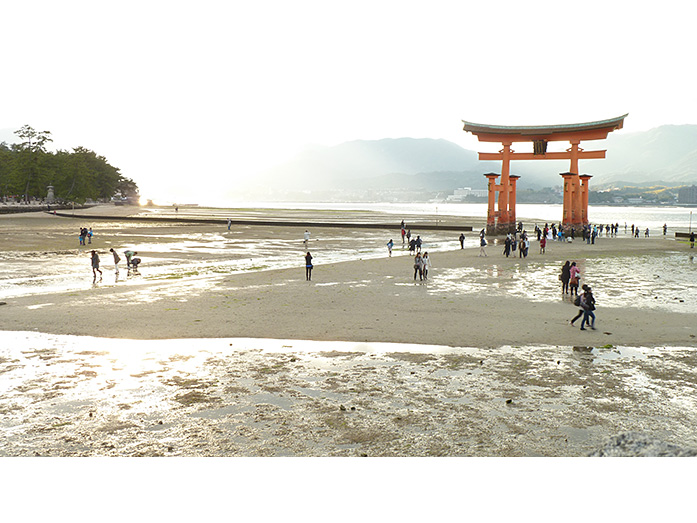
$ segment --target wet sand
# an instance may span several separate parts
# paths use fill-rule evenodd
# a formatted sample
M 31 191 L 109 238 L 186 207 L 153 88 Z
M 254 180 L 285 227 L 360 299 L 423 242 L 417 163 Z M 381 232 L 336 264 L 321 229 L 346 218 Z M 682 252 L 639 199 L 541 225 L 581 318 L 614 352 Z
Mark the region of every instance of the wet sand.
M 96 224 L 38 215 L 3 219 L 2 251 L 16 257 L 64 252 L 66 262 L 78 259 L 87 281 L 69 290 L 8 296 L 0 308 L 4 341 L 0 364 L 5 386 L 0 401 L 4 418 L 1 455 L 256 456 L 574 456 L 590 454 L 608 437 L 626 430 L 644 431 L 683 447 L 697 447 L 693 432 L 697 385 L 694 360 L 697 329 L 693 288 L 678 296 L 681 267 L 692 270 L 689 245 L 662 238 L 602 238 L 594 245 L 548 243 L 547 254 L 538 255 L 534 241 L 528 259 L 504 258 L 492 241 L 484 258 L 469 233 L 467 248 L 460 250 L 456 235 L 427 233 L 434 265 L 429 282 L 414 281 L 410 257 L 399 247 L 389 259 L 383 242 L 399 233 L 313 230 L 309 249 L 316 255 L 312 281 L 304 281 L 302 230 L 257 227 L 212 231 L 211 226 L 99 223 L 93 245 L 102 252 L 104 277 L 92 286 L 87 247 L 77 249 L 74 230 Z M 595 331 L 582 331 L 567 324 L 578 308 L 559 292 L 555 274 L 565 259 L 581 259 L 599 302 Z M 623 293 L 613 274 L 593 274 L 596 267 L 629 267 L 627 276 L 655 265 L 657 280 L 670 282 Z M 144 259 L 140 274 L 116 282 L 108 257 L 108 247 L 136 247 Z M 226 265 L 227 258 L 251 259 L 264 244 L 267 267 Z M 347 261 L 322 262 L 344 252 Z
M 697 421 L 697 353 L 689 348 L 650 348 L 522 346 L 491 349 L 375 344 L 229 339 L 192 339 L 130 342 L 86 337 L 75 338 L 13 333 L 14 351 L 0 351 L 2 433 L 0 454 L 7 456 L 349 456 L 585 456 L 598 449 L 609 435 L 636 430 L 687 448 L 697 448 L 694 426 Z M 0 333 L 3 346 L 8 342 L 8 333 Z
M 83 288 L 66 292 L 42 293 L 4 299 L 2 329 L 9 330 L 138 339 L 233 337 L 389 342 L 478 347 L 535 344 L 586 345 L 697 345 L 697 314 L 691 289 L 675 289 L 661 301 L 672 301 L 671 308 L 649 308 L 662 292 L 660 283 L 641 302 L 631 284 L 624 285 L 611 273 L 585 274 L 582 281 L 592 286 L 598 303 L 596 330 L 583 332 L 567 324 L 577 311 L 568 297 L 555 290 L 557 270 L 565 260 L 614 260 L 615 266 L 634 265 L 642 257 L 674 252 L 684 260 L 684 273 L 689 276 L 694 271 L 688 244 L 661 238 L 602 238 L 594 245 L 549 242 L 546 254 L 538 255 L 534 241 L 527 259 L 501 257 L 500 248 L 491 242 L 484 258 L 474 246 L 461 250 L 453 233 L 441 234 L 440 248 L 430 253 L 434 265 L 429 282 L 413 281 L 412 261 L 399 246 L 389 259 L 383 246 L 391 232 L 345 231 L 313 230 L 309 249 L 315 257 L 311 283 L 305 281 L 302 230 L 258 227 L 227 233 L 223 222 L 218 232 L 209 225 L 172 227 L 136 225 L 111 236 L 107 225 L 100 223 L 93 245 L 82 248 L 81 259 L 75 253 L 75 234 L 70 234 L 81 222 L 62 218 L 38 217 L 24 218 L 15 238 L 10 231 L 2 241 L 2 250 L 66 251 L 84 267 Z M 171 242 L 179 246 L 183 238 L 216 233 L 258 238 L 265 249 L 275 250 L 276 260 L 255 268 L 256 244 L 229 255 L 233 248 L 167 251 L 158 235 L 166 231 Z M 116 281 L 108 248 L 113 245 L 119 253 L 127 246 L 136 249 L 144 261 L 139 274 Z M 95 246 L 102 254 L 103 281 L 93 286 L 88 251 Z M 322 261 L 344 251 L 354 258 L 367 241 L 378 248 L 366 253 L 367 259 L 332 263 Z M 608 309 L 602 284 L 604 278 L 627 292 Z M 552 268 L 543 282 L 533 280 L 542 262 Z M 226 258 L 244 258 L 248 263 L 240 268 L 221 265 Z M 203 260 L 219 264 L 202 271 L 195 265 Z M 276 264 L 290 263 L 294 268 L 258 270 Z M 656 273 L 644 277 L 653 279 L 665 271 L 657 260 Z M 518 293 L 508 292 L 511 282 L 519 282 Z M 160 251 L 148 252 L 148 242 L 157 243 Z M 152 273 L 160 265 L 179 268 Z

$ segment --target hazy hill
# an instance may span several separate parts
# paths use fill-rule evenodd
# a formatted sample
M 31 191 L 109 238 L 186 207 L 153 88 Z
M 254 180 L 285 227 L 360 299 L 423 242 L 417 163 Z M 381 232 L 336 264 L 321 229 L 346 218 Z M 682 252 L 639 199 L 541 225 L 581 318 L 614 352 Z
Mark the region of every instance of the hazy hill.
M 296 189 L 305 184 L 308 189 L 354 188 L 358 182 L 365 187 L 387 187 L 398 186 L 404 183 L 411 185 L 406 179 L 404 175 L 415 175 L 419 173 L 461 173 L 472 170 L 477 171 L 481 168 L 476 152 L 467 150 L 451 142 L 440 139 L 424 139 L 401 138 L 369 141 L 363 140 L 347 142 L 331 147 L 318 147 L 302 153 L 292 160 L 269 170 L 263 175 L 264 179 L 272 180 L 275 184 Z M 433 180 L 423 179 L 420 183 L 437 183 L 444 177 L 433 174 Z
M 596 183 L 624 185 L 635 185 L 655 183 L 659 181 L 674 185 L 697 183 L 697 125 L 666 125 L 643 132 L 623 134 L 611 134 L 604 143 L 608 151 L 606 160 L 593 160 L 583 163 L 590 173 L 597 177 Z
M 480 162 L 476 152 L 442 139 L 424 139 L 400 138 L 394 139 L 351 141 L 332 147 L 316 147 L 297 156 L 293 160 L 267 171 L 255 182 L 263 181 L 266 187 L 273 187 L 277 193 L 288 190 L 317 192 L 330 190 L 341 191 L 372 190 L 450 191 L 459 187 L 485 188 L 486 180 L 482 174 L 489 172 L 500 172 L 500 162 Z M 670 185 L 677 185 L 697 183 L 697 125 L 666 125 L 645 132 L 627 133 L 617 132 L 610 134 L 607 140 L 581 144 L 587 149 L 608 149 L 607 158 L 603 160 L 586 160 L 581 162 L 581 172 L 593 175 L 592 186 L 599 187 L 610 184 L 619 185 L 645 185 L 660 182 Z M 518 187 L 535 189 L 562 185 L 559 173 L 567 171 L 569 166 L 567 161 L 512 162 L 511 173 L 521 175 Z M 521 144 L 517 149 L 524 150 L 525 146 Z

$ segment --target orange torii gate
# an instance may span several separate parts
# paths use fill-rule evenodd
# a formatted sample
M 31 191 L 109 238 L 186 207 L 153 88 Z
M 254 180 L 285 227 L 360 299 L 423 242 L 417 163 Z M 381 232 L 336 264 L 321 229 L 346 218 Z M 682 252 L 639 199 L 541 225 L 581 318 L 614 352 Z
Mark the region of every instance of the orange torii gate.
M 510 160 L 570 159 L 570 172 L 560 174 L 564 178 L 562 226 L 566 229 L 579 228 L 588 223 L 588 186 L 591 175 L 579 175 L 578 163 L 580 159 L 604 159 L 606 150 L 594 151 L 585 151 L 580 146 L 581 140 L 592 140 L 605 139 L 611 131 L 622 128 L 626 115 L 612 119 L 578 124 L 535 126 L 498 126 L 472 123 L 463 120 L 464 130 L 477 136 L 480 142 L 500 142 L 504 148 L 497 153 L 479 153 L 479 160 L 501 160 L 502 164 L 500 184 L 495 182 L 499 175 L 495 173 L 484 174 L 488 179 L 488 204 L 487 231 L 492 234 L 512 232 L 516 226 L 516 182 L 519 177 L 510 175 Z M 571 147 L 564 152 L 547 152 L 547 144 L 552 141 L 568 141 Z M 533 153 L 515 153 L 510 146 L 515 142 L 533 142 Z M 494 208 L 498 200 L 498 211 Z

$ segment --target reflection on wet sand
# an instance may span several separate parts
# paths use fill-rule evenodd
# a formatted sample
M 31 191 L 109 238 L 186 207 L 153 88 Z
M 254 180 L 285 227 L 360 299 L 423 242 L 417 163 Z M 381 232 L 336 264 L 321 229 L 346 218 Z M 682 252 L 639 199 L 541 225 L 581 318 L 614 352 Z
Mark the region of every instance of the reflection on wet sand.
M 0 356 L 0 428 L 0 456 L 361 456 L 507 456 L 526 455 L 567 456 L 588 455 L 608 436 L 623 430 L 641 430 L 672 437 L 683 446 L 697 447 L 693 426 L 697 420 L 697 352 L 690 348 L 560 347 L 503 347 L 499 350 L 414 345 L 239 339 L 137 341 L 3 332 Z
M 110 244 L 122 241 L 116 251 L 134 250 L 140 253 L 144 263 L 140 269 L 143 278 L 150 281 L 212 276 L 241 272 L 279 269 L 297 266 L 304 252 L 301 239 L 283 238 L 284 230 L 275 238 L 257 238 L 248 228 L 229 233 L 204 230 L 199 226 L 186 227 L 187 232 L 181 232 L 181 227 L 169 227 L 179 232 L 168 234 L 168 227 L 158 225 L 155 232 L 139 233 L 133 223 L 121 224 L 110 224 Z M 23 296 L 39 293 L 62 292 L 89 288 L 92 282 L 89 256 L 86 251 L 72 250 L 39 252 L 9 251 L 0 253 L 0 298 Z M 323 264 L 344 261 L 387 257 L 385 231 L 360 230 L 356 231 L 348 230 L 340 234 L 331 229 L 320 238 L 316 237 L 312 247 Z M 128 271 L 127 276 L 120 275 L 114 278 L 115 270 L 104 258 L 102 265 L 103 275 L 102 283 L 133 284 L 141 274 L 137 271 Z M 432 233 L 426 238 L 429 248 L 436 251 L 456 241 L 446 233 Z M 97 234 L 93 246 L 108 252 Z M 394 256 L 404 256 L 408 254 L 407 250 L 395 247 Z
M 604 307 L 627 307 L 657 308 L 677 312 L 697 313 L 697 283 L 682 253 L 667 252 L 663 254 L 621 256 L 575 260 L 581 271 L 581 284 L 585 283 L 593 287 L 596 300 Z M 561 268 L 558 262 L 547 262 L 543 260 L 520 262 L 506 260 L 491 263 L 484 271 L 476 267 L 467 267 L 444 270 L 432 278 L 429 289 L 433 292 L 448 294 L 458 293 L 467 294 L 485 293 L 525 297 L 532 301 L 558 301 L 561 295 L 561 287 L 558 277 Z M 570 301 L 570 295 L 565 295 L 565 299 Z

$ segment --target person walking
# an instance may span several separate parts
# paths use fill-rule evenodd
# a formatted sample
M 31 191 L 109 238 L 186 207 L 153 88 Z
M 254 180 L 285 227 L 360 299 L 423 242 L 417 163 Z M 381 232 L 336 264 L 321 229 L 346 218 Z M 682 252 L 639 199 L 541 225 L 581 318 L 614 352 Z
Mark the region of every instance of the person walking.
M 428 277 L 428 274 L 431 268 L 431 261 L 429 255 L 428 257 L 428 252 L 424 252 L 423 257 L 422 255 L 423 274 L 423 278 L 425 281 Z
M 512 241 L 510 233 L 508 233 L 504 241 L 504 249 L 503 254 L 508 258 L 510 254 Z
M 570 269 L 570 262 L 567 260 L 562 267 L 560 276 L 559 278 L 562 283 L 562 293 L 566 295 L 569 291 Z
M 389 257 L 391 257 L 392 253 L 392 249 L 394 244 L 392 239 L 391 238 L 387 244 L 388 252 Z
M 305 256 L 306 277 L 306 281 L 311 281 L 311 274 L 313 267 L 312 260 L 313 258 L 310 252 L 308 251 Z
M 100 276 L 100 282 L 102 278 L 102 272 L 99 267 L 100 265 L 100 259 L 96 251 L 92 249 L 91 254 L 91 264 L 93 272 L 93 284 L 96 280 L 96 273 L 99 272 Z
M 578 296 L 578 290 L 580 279 L 580 269 L 577 267 L 576 262 L 572 262 L 570 269 L 570 277 L 569 284 L 570 292 L 571 296 L 575 295 Z
M 414 259 L 414 280 L 416 280 L 416 278 L 417 274 L 418 274 L 421 281 L 423 280 L 423 261 L 420 253 L 417 253 Z
M 483 235 L 481 235 L 480 238 L 480 251 L 478 256 L 487 256 L 486 249 L 487 242 Z
M 419 235 L 417 235 L 416 242 L 416 252 L 419 252 L 420 254 L 422 245 L 423 242 Z
M 121 259 L 120 258 L 116 251 L 112 248 L 110 248 L 110 252 L 112 253 L 114 261 L 116 275 L 117 274 L 118 276 L 119 272 L 118 263 L 119 263 Z
M 304 235 L 304 245 L 306 249 L 308 247 L 308 243 L 310 238 L 310 234 L 308 230 L 305 230 Z
M 590 328 L 595 330 L 594 324 L 595 320 L 595 315 L 593 311 L 595 310 L 595 300 L 592 293 L 591 287 L 584 285 L 584 293 L 581 299 L 581 305 L 584 311 L 584 314 L 580 330 L 586 330 L 583 324 L 589 324 L 588 319 L 592 317 L 592 321 L 590 323 Z
M 574 326 L 574 322 L 578 319 L 582 317 L 584 314 L 584 310 L 582 305 L 582 301 L 584 296 L 583 293 L 581 296 L 577 296 L 576 300 L 574 300 L 574 305 L 575 305 L 580 308 L 579 309 L 578 313 L 569 322 L 571 326 Z M 585 288 L 587 287 L 584 283 L 583 288 L 585 294 Z
M 527 234 L 524 234 L 523 241 L 523 249 L 524 249 L 523 253 L 523 257 L 526 259 L 529 251 L 530 242 L 527 236 Z

